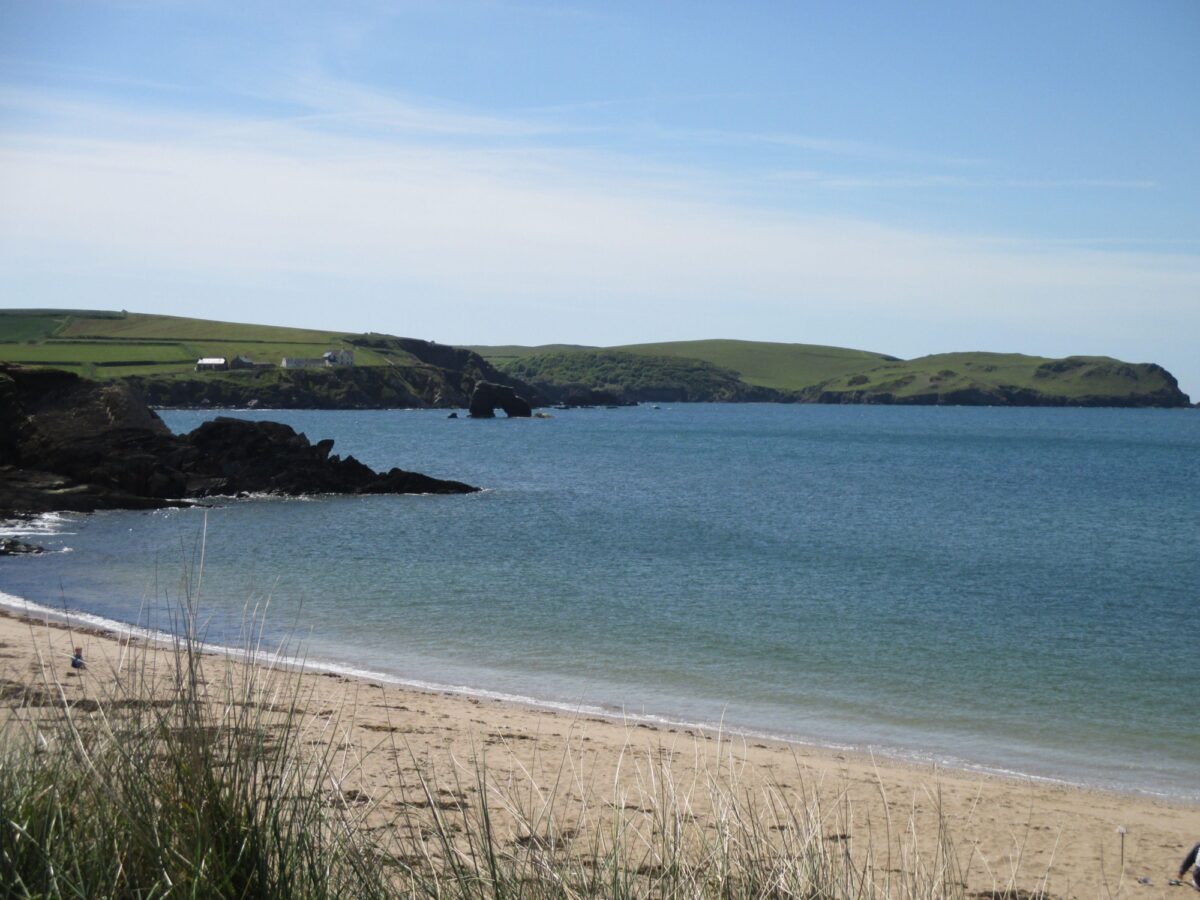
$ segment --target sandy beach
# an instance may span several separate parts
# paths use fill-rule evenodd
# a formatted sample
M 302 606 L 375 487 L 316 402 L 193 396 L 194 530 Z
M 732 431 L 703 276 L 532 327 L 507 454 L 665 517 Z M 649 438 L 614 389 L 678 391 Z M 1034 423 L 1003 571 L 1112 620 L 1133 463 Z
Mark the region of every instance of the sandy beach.
M 294 706 L 308 746 L 332 753 L 340 802 L 359 809 L 358 825 L 415 845 L 429 837 L 421 817 L 435 815 L 452 824 L 482 791 L 488 793 L 509 841 L 583 842 L 620 821 L 636 833 L 673 816 L 701 836 L 734 808 L 758 810 L 765 828 L 777 835 L 815 821 L 822 841 L 869 863 L 875 879 L 900 878 L 905 871 L 925 870 L 963 881 L 971 892 L 1043 891 L 1053 897 L 1192 896 L 1191 887 L 1168 885 L 1185 851 L 1200 837 L 1200 807 L 1184 802 L 923 766 L 838 751 L 524 707 L 451 694 L 422 692 L 316 671 L 281 666 L 266 674 L 260 666 L 253 674 L 269 709 Z M 30 694 L 70 705 L 78 716 L 102 715 L 105 707 L 134 678 L 143 689 L 166 696 L 176 682 L 176 656 L 171 646 L 9 611 L 0 613 L 0 715 L 33 723 L 52 714 L 48 703 L 30 702 Z M 251 674 L 246 664 L 219 653 L 205 653 L 202 678 L 218 704 L 228 684 L 243 685 Z M 72 646 L 82 646 L 88 668 L 78 672 L 70 666 Z M 435 860 L 443 850 L 431 845 L 426 852 Z

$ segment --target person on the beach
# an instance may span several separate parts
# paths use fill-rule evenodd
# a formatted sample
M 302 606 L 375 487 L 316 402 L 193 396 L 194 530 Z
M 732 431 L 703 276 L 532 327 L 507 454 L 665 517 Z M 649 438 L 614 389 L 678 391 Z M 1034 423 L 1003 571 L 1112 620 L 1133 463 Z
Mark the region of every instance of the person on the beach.
M 82 648 L 77 646 L 74 650 L 74 655 L 71 662 L 72 668 L 77 669 L 82 669 L 86 667 L 86 664 L 83 658 Z
M 1200 891 L 1200 857 L 1200 842 L 1193 846 L 1181 865 L 1178 874 L 1179 879 L 1183 879 L 1190 867 L 1192 871 L 1191 878 L 1191 885 Z

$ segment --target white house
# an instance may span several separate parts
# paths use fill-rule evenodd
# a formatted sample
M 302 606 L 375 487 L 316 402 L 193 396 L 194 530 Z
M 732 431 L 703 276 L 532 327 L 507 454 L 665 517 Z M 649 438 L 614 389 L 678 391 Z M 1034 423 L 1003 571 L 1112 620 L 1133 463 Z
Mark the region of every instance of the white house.
M 287 369 L 311 368 L 322 367 L 326 364 L 323 358 L 312 358 L 284 357 L 281 361 L 281 367 Z
M 217 370 L 224 370 L 228 369 L 228 363 L 226 358 L 222 357 L 208 357 L 198 359 L 195 367 L 195 371 Z

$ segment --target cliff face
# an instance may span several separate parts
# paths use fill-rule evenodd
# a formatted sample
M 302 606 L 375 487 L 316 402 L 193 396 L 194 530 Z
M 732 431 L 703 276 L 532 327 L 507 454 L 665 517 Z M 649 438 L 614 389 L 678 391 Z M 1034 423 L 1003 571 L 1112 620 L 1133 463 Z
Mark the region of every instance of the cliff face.
M 132 386 L 154 407 L 258 407 L 284 409 L 466 408 L 477 384 L 486 382 L 508 386 L 542 406 L 547 400 L 541 393 L 513 377 L 499 371 L 471 351 L 414 339 L 368 335 L 350 340 L 352 345 L 369 349 L 389 359 L 390 365 L 305 369 L 267 369 L 179 375 L 129 375 L 121 380 Z
M 444 481 L 397 469 L 378 474 L 352 457 L 331 456 L 332 439 L 311 444 L 307 437 L 280 423 L 221 419 L 203 424 L 188 435 L 175 436 L 129 384 L 89 382 L 65 372 L 0 366 L 0 515 L 64 510 L 87 511 L 110 508 L 148 508 L 181 504 L 184 499 L 244 492 L 305 493 L 462 493 L 477 490 L 460 482 Z

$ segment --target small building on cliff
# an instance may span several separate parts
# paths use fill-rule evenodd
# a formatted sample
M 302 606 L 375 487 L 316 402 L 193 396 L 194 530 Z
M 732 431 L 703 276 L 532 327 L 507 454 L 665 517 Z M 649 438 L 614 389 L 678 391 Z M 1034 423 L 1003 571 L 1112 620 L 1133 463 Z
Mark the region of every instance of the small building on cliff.
M 209 357 L 198 359 L 195 367 L 195 371 L 208 371 L 227 370 L 229 366 L 226 358 L 222 357 Z
M 328 351 L 319 358 L 284 357 L 281 362 L 281 367 L 288 369 L 335 367 L 347 367 L 354 366 L 353 351 L 346 349 Z
M 229 369 L 240 370 L 246 370 L 267 369 L 274 368 L 274 364 L 254 361 L 243 355 L 239 355 L 230 360 L 229 365 Z

